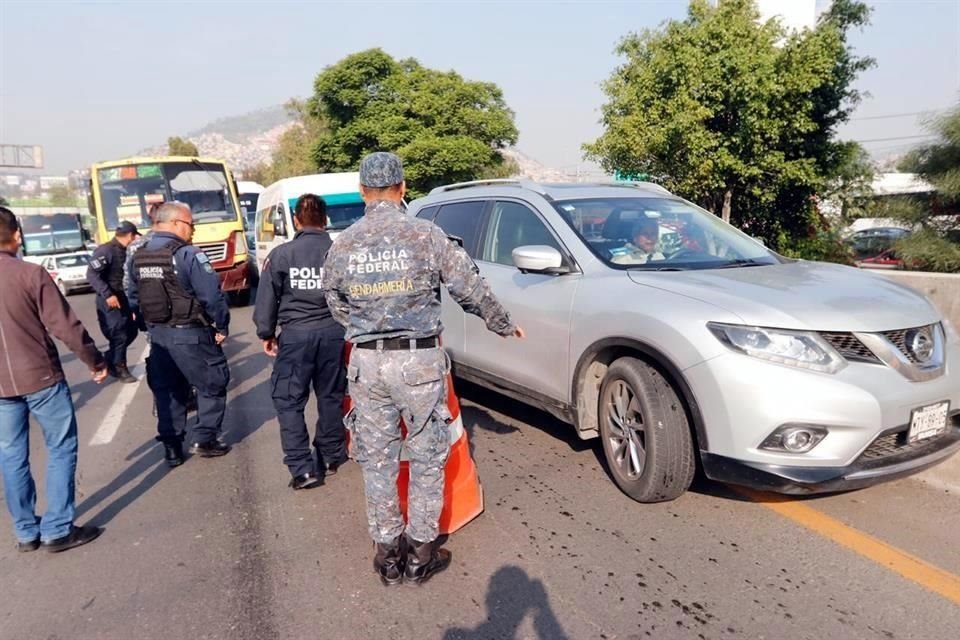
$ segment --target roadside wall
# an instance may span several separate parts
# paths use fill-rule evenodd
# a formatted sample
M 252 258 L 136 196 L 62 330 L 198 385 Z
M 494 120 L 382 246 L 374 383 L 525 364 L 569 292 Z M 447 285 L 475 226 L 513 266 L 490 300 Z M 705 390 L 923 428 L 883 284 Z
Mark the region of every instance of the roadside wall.
M 891 270 L 878 273 L 916 289 L 929 297 L 932 301 L 949 320 L 954 327 L 960 329 L 960 274 L 945 274 Z

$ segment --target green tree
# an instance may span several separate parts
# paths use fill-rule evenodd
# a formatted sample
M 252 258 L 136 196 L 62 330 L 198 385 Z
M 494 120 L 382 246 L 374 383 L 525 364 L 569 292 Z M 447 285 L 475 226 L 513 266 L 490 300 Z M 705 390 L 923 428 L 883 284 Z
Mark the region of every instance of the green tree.
M 857 0 L 836 0 L 813 29 L 789 34 L 775 21 L 761 22 L 753 0 L 719 0 L 715 6 L 705 0 L 692 0 L 686 20 L 668 22 L 663 28 L 626 36 L 615 50 L 627 59 L 603 86 L 608 99 L 602 110 L 605 132 L 595 141 L 584 146 L 587 156 L 598 161 L 607 171 L 647 175 L 780 249 L 795 238 L 807 238 L 819 230 L 815 197 L 826 192 L 850 162 L 851 148 L 835 140 L 835 127 L 847 120 L 860 95 L 851 86 L 858 73 L 873 64 L 873 60 L 853 56 L 845 40 L 849 29 L 867 24 L 869 9 Z
M 0 196 L 0 206 L 8 207 L 10 206 L 8 202 L 4 197 Z
M 63 185 L 52 185 L 48 192 L 48 201 L 51 206 L 63 206 L 72 207 L 77 205 L 77 194 L 67 186 Z
M 914 233 L 897 243 L 897 249 L 901 257 L 911 268 L 944 272 L 960 272 L 960 103 L 949 112 L 928 122 L 929 129 L 937 135 L 937 140 L 912 151 L 900 163 L 899 169 L 918 174 L 935 188 L 935 193 L 924 198 L 912 197 L 891 200 L 877 215 L 895 218 L 914 228 Z
M 199 152 L 195 144 L 187 139 L 175 136 L 168 138 L 168 153 L 172 156 L 187 156 L 194 157 L 199 156 Z
M 314 94 L 306 104 L 307 112 L 327 125 L 315 147 L 313 157 L 320 171 L 355 171 L 362 157 L 371 151 L 386 150 L 399 154 L 405 164 L 405 174 L 411 195 L 419 195 L 438 185 L 467 180 L 504 171 L 504 159 L 499 150 L 517 141 L 513 112 L 507 107 L 500 89 L 492 83 L 469 81 L 452 71 L 443 72 L 426 68 L 414 59 L 396 60 L 378 48 L 351 55 L 321 72 L 316 78 Z

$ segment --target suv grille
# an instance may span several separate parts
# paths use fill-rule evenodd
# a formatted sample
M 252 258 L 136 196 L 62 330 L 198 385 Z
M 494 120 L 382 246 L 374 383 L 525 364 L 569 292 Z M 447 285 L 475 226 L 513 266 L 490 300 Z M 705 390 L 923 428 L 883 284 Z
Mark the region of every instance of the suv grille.
M 881 360 L 865 345 L 855 336 L 851 333 L 843 332 L 821 332 L 820 335 L 829 343 L 847 360 L 861 362 L 876 364 L 882 364 Z
M 960 426 L 960 412 L 954 412 L 948 419 L 948 430 L 943 434 L 934 438 L 926 439 L 911 443 L 907 443 L 908 428 L 902 428 L 901 430 L 890 433 L 885 433 L 878 436 L 860 456 L 861 461 L 877 460 L 897 455 L 906 454 L 922 449 L 938 441 L 949 434 L 951 428 L 955 429 Z
M 904 355 L 914 364 L 920 364 L 919 360 L 907 346 L 906 341 L 906 337 L 909 331 L 914 329 L 904 329 L 900 330 L 883 332 L 883 335 Z
M 212 244 L 203 244 L 197 245 L 208 257 L 211 262 L 219 262 L 225 260 L 227 253 L 227 247 L 226 243 L 216 243 Z

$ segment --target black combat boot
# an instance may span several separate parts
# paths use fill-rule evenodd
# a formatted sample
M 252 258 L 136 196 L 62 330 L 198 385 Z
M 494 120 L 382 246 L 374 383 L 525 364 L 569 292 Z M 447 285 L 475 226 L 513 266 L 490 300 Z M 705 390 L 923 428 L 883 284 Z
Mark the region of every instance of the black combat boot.
M 425 582 L 432 576 L 448 568 L 451 562 L 451 554 L 448 550 L 439 548 L 435 541 L 431 542 L 421 543 L 409 538 L 407 542 L 408 546 L 404 574 L 404 584 L 417 586 Z
M 403 561 L 406 554 L 405 538 L 401 536 L 391 543 L 376 543 L 375 547 L 376 551 L 373 563 L 374 570 L 379 575 L 382 582 L 385 586 L 391 586 L 399 584 L 403 581 L 404 573 Z
M 174 468 L 183 464 L 184 458 L 182 443 L 180 439 L 165 441 L 163 443 L 165 450 L 164 460 L 170 468 Z
M 132 375 L 128 368 L 127 364 L 124 362 L 117 365 L 115 369 L 115 375 L 122 383 L 133 383 L 137 382 L 137 378 Z

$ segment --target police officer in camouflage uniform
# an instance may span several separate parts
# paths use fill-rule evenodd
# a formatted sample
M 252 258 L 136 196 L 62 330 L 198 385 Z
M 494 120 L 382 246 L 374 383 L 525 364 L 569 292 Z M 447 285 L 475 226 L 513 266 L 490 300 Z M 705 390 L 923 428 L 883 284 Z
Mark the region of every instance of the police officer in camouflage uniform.
M 326 230 L 327 218 L 325 201 L 314 194 L 304 194 L 297 201 L 294 211 L 294 221 L 297 231 L 292 241 L 279 245 L 270 252 L 261 275 L 253 318 L 265 352 L 276 359 L 271 381 L 272 397 L 278 416 L 284 460 L 292 476 L 290 486 L 296 491 L 322 485 L 325 476 L 334 474 L 347 457 L 342 416 L 346 382 L 344 360 L 344 328 L 332 318 L 321 286 L 326 256 L 332 241 Z M 314 442 L 316 461 L 312 456 L 304 412 L 312 386 L 317 397 L 318 413 Z M 276 334 L 278 323 L 282 330 L 278 339 Z
M 128 296 L 132 305 L 139 308 L 148 327 L 151 339 L 151 353 L 147 363 L 147 380 L 156 400 L 158 423 L 158 440 L 165 445 L 165 459 L 169 467 L 179 466 L 184 460 L 182 445 L 186 424 L 186 407 L 191 385 L 198 389 L 198 422 L 194 429 L 195 439 L 190 451 L 202 457 L 217 457 L 229 453 L 230 447 L 219 440 L 226 406 L 226 389 L 230 376 L 226 358 L 220 345 L 227 338 L 230 312 L 217 275 L 205 253 L 191 245 L 194 225 L 190 206 L 179 202 L 167 202 L 156 210 L 151 238 L 134 256 Z
M 448 359 L 439 344 L 441 283 L 466 311 L 484 318 L 488 328 L 504 337 L 525 335 L 496 299 L 466 252 L 433 223 L 407 215 L 403 207 L 405 184 L 400 158 L 392 154 L 380 152 L 367 155 L 360 164 L 360 190 L 366 205 L 365 216 L 339 236 L 328 253 L 324 274 L 324 288 L 333 317 L 346 327 L 346 337 L 353 345 L 347 376 L 354 407 L 346 421 L 354 439 L 354 455 L 363 470 L 369 531 L 376 545 L 373 567 L 385 584 L 419 584 L 450 565 L 450 552 L 435 545 L 444 492 L 444 469 L 449 451 L 449 412 L 446 404 Z M 399 506 L 397 487 L 401 445 L 406 448 L 410 468 L 407 530 Z M 407 429 L 406 442 L 402 442 L 399 424 L 401 417 Z
M 137 337 L 138 331 L 123 285 L 123 277 L 127 248 L 139 235 L 137 227 L 129 221 L 124 221 L 117 227 L 114 238 L 97 248 L 90 259 L 86 275 L 88 282 L 97 294 L 96 304 L 98 321 L 102 332 L 109 345 L 106 356 L 109 375 L 126 383 L 136 382 L 127 366 L 127 349 Z

